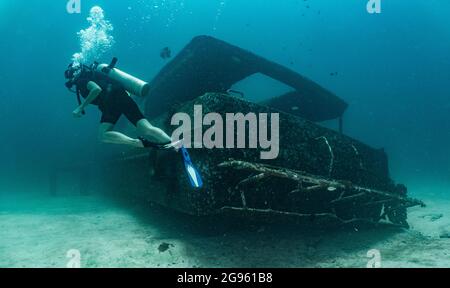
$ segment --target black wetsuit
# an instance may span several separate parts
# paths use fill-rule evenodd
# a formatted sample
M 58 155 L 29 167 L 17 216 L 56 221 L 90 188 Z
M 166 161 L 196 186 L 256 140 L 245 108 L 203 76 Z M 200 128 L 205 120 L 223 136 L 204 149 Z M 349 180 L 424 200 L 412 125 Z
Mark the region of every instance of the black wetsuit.
M 137 126 L 137 123 L 145 118 L 135 101 L 131 98 L 121 84 L 110 79 L 106 76 L 100 73 L 94 72 L 83 72 L 75 83 L 79 95 L 86 99 L 90 92 L 87 86 L 90 81 L 94 82 L 102 88 L 102 92 L 98 96 L 92 104 L 98 107 L 101 112 L 102 112 L 101 123 L 109 123 L 115 125 L 123 114 L 133 125 Z

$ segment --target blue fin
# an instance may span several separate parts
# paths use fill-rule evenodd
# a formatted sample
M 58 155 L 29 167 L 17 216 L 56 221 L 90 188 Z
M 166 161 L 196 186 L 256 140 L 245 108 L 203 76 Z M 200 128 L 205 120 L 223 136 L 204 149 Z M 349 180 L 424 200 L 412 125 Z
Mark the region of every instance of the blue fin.
M 192 162 L 189 154 L 186 148 L 183 146 L 180 150 L 182 154 L 184 161 L 185 168 L 190 181 L 192 186 L 195 188 L 202 188 L 203 186 L 203 181 L 201 176 L 197 169 L 194 166 Z

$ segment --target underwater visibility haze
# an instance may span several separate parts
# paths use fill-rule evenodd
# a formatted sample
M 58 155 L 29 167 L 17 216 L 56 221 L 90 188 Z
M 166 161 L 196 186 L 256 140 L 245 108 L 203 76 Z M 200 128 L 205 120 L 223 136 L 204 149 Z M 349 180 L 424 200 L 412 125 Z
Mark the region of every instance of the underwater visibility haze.
M 1 0 L 0 7 L 1 56 L 0 75 L 1 154 L 0 179 L 0 267 L 89 267 L 177 267 L 181 268 L 272 267 L 450 267 L 450 39 L 449 0 L 380 0 L 381 11 L 369 11 L 368 0 L 341 1 L 335 0 L 84 0 L 76 1 L 56 0 Z M 179 112 L 194 116 L 193 105 L 203 105 L 203 113 L 271 113 L 269 124 L 278 119 L 273 113 L 280 113 L 278 130 L 269 132 L 273 145 L 279 145 L 276 157 L 263 159 L 259 150 L 246 150 L 197 147 L 198 139 L 184 137 L 186 148 L 167 143 L 172 115 Z M 75 89 L 86 90 L 81 102 L 95 91 L 89 81 L 98 83 L 101 105 L 81 107 L 76 95 L 64 86 L 69 79 Z M 306 214 L 318 224 L 286 223 L 287 218 Z M 93 72 L 104 75 L 105 83 L 93 76 L 80 89 L 78 80 Z M 95 62 L 109 64 L 115 56 L 118 60 L 116 67 L 90 66 Z M 116 91 L 132 92 L 136 84 L 144 95 L 128 95 Z M 309 192 L 319 190 L 321 199 L 309 200 Z M 247 223 L 234 227 L 236 217 Z M 371 195 L 369 204 L 358 198 Z M 380 253 L 380 263 L 369 262 Z M 153 126 L 142 124 L 145 116 Z M 67 68 L 71 77 L 64 78 Z M 273 140 L 279 134 L 279 143 Z

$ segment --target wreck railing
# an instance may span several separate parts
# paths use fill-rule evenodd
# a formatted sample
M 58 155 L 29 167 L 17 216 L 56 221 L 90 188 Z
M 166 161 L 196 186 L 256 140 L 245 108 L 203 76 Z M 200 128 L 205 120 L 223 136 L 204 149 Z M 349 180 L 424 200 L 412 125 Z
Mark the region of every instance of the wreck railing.
M 424 207 L 425 203 L 419 200 L 399 195 L 389 192 L 372 189 L 355 185 L 349 182 L 327 179 L 323 177 L 308 174 L 303 172 L 261 164 L 238 161 L 230 161 L 220 164 L 220 168 L 251 172 L 252 174 L 239 182 L 234 189 L 240 192 L 242 201 L 242 207 L 223 207 L 222 210 L 226 212 L 234 212 L 255 214 L 271 216 L 277 215 L 290 217 L 311 218 L 323 218 L 334 219 L 343 224 L 364 223 L 375 225 L 384 224 L 400 227 L 408 227 L 407 222 L 397 223 L 390 220 L 388 216 L 395 214 L 397 209 L 403 209 L 418 206 Z M 298 188 L 290 192 L 290 195 L 298 193 L 311 193 L 323 191 L 334 192 L 339 191 L 338 197 L 330 202 L 331 210 L 327 213 L 305 214 L 305 213 L 289 211 L 279 211 L 271 209 L 261 209 L 249 207 L 246 198 L 244 186 L 251 184 L 259 184 L 263 185 L 262 181 L 266 180 L 272 178 L 276 178 L 297 183 Z M 359 218 L 344 219 L 338 216 L 334 208 L 337 205 L 346 202 L 350 202 L 357 199 L 366 199 L 362 205 L 363 206 L 381 205 L 381 209 L 379 219 Z

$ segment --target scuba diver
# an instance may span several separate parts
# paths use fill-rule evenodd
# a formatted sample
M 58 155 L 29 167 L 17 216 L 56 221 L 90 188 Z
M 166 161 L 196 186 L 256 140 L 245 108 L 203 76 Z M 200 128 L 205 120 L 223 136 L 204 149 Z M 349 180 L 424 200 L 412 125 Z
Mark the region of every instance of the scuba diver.
M 65 72 L 66 86 L 70 91 L 77 94 L 78 102 L 79 105 L 73 112 L 74 117 L 81 118 L 85 113 L 85 109 L 91 104 L 97 106 L 102 113 L 101 122 L 99 130 L 99 140 L 104 143 L 113 144 L 126 145 L 139 148 L 172 149 L 178 150 L 180 142 L 176 143 L 172 143 L 172 139 L 161 129 L 153 126 L 144 116 L 136 103 L 129 95 L 144 96 L 149 92 L 149 84 L 123 72 L 115 68 L 117 61 L 115 57 L 110 65 L 95 63 L 91 66 L 75 63 L 70 64 L 68 68 Z M 138 139 L 134 139 L 122 133 L 114 131 L 115 126 L 122 115 L 123 115 L 137 128 L 137 132 L 140 137 Z
M 138 148 L 151 148 L 161 150 L 170 150 L 178 152 L 180 151 L 183 159 L 186 172 L 191 184 L 195 188 L 203 188 L 203 181 L 201 175 L 193 164 L 187 149 L 183 146 L 182 141 L 172 143 L 172 139 L 161 129 L 153 126 L 145 117 L 134 100 L 131 98 L 131 94 L 143 97 L 147 95 L 150 89 L 149 84 L 130 75 L 116 68 L 117 58 L 114 58 L 110 64 L 100 64 L 96 62 L 90 66 L 76 63 L 72 63 L 65 72 L 66 86 L 70 91 L 77 94 L 78 102 L 79 105 L 73 112 L 74 117 L 79 118 L 85 114 L 86 107 L 92 104 L 98 107 L 102 114 L 99 132 L 99 138 L 103 143 L 126 145 Z M 123 114 L 137 129 L 138 135 L 140 135 L 139 139 L 134 139 L 122 133 L 114 131 L 114 127 Z

